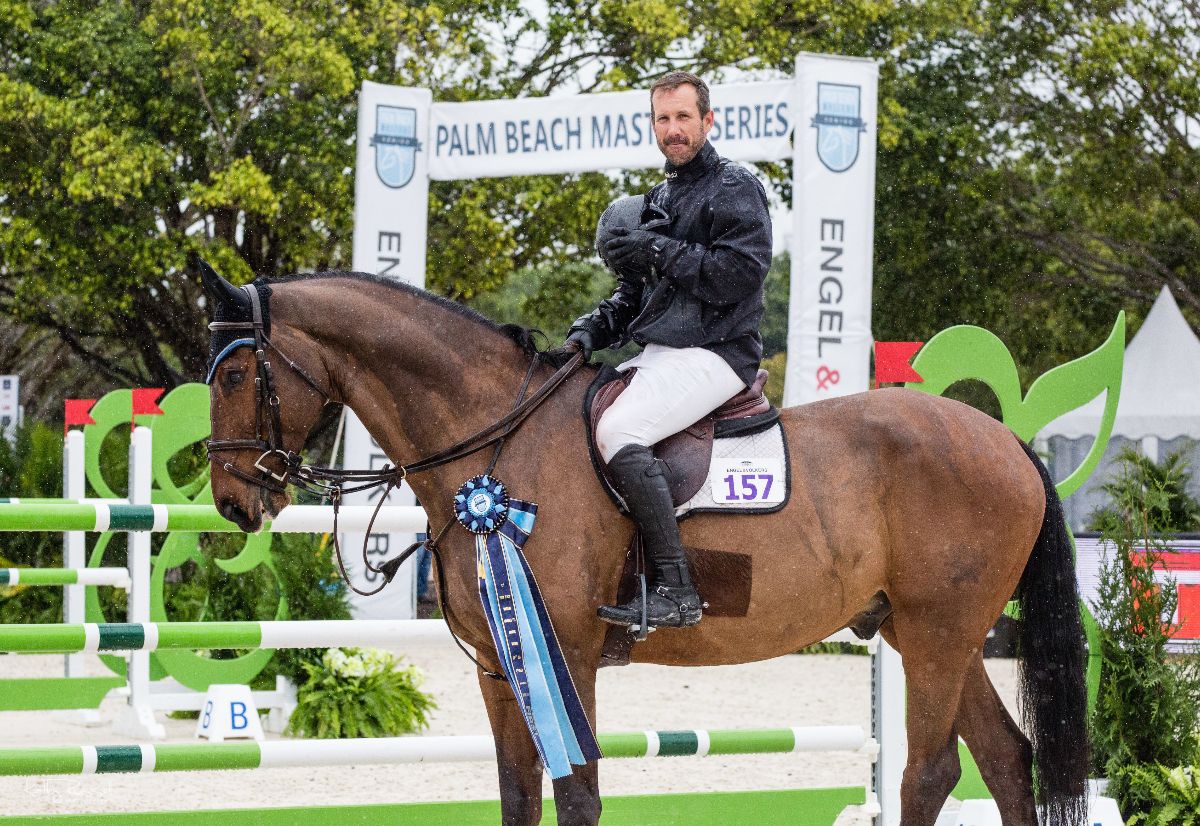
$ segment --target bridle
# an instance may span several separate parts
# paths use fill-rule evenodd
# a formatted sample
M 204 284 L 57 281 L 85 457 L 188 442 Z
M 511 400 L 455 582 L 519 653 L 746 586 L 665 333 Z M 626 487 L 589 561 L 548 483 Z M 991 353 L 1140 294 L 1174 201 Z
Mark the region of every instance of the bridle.
M 217 368 L 224 357 L 243 346 L 253 346 L 256 362 L 255 388 L 257 397 L 255 408 L 255 437 L 251 439 L 208 439 L 206 444 L 209 454 L 230 451 L 258 450 L 260 454 L 253 465 L 260 475 L 251 475 L 227 460 L 222 469 L 238 478 L 275 493 L 285 493 L 289 482 L 309 490 L 309 482 L 300 473 L 304 466 L 299 455 L 284 448 L 279 396 L 276 391 L 273 367 L 267 356 L 268 348 L 274 350 L 293 371 L 328 402 L 329 395 L 310 374 L 283 353 L 266 335 L 260 295 L 252 284 L 240 287 L 248 296 L 252 311 L 252 321 L 215 321 L 208 324 L 209 331 L 250 331 L 253 338 L 240 338 L 229 344 L 215 357 L 206 381 L 211 384 Z M 285 469 L 277 474 L 264 464 L 268 457 L 279 456 Z M 295 474 L 302 480 L 298 484 L 290 478 Z M 265 407 L 269 415 L 262 415 Z M 264 437 L 264 420 L 267 428 Z
M 532 359 L 513 408 L 505 416 L 453 445 L 421 459 L 398 466 L 387 465 L 379 469 L 356 470 L 304 464 L 300 455 L 284 447 L 280 407 L 272 362 L 268 358 L 268 350 L 274 350 L 287 366 L 327 402 L 331 401 L 330 393 L 314 378 L 267 337 L 260 296 L 254 284 L 240 287 L 249 296 L 252 314 L 251 321 L 215 321 L 208 324 L 211 331 L 251 331 L 253 338 L 238 339 L 230 344 L 215 358 L 207 377 L 210 384 L 222 357 L 242 346 L 253 346 L 256 363 L 255 391 L 258 397 L 255 410 L 256 432 L 253 439 L 208 439 L 205 444 L 210 455 L 228 451 L 257 450 L 260 454 L 253 464 L 259 475 L 252 475 L 228 461 L 222 463 L 223 470 L 243 480 L 272 492 L 284 493 L 288 484 L 337 501 L 344 495 L 387 484 L 398 485 L 408 476 L 454 462 L 493 445 L 499 446 L 584 362 L 581 354 L 574 355 L 528 398 L 524 398 L 537 367 L 543 360 L 540 352 Z M 263 463 L 271 457 L 277 457 L 283 462 L 283 471 L 277 474 Z
M 505 416 L 445 449 L 410 463 L 376 469 L 347 469 L 305 464 L 299 454 L 284 447 L 280 406 L 273 365 L 268 355 L 273 350 L 284 363 L 327 402 L 331 401 L 330 393 L 306 370 L 280 350 L 267 336 L 261 297 L 254 283 L 240 287 L 249 297 L 251 321 L 215 321 L 209 324 L 210 331 L 247 331 L 251 335 L 229 343 L 213 360 L 207 379 L 211 385 L 221 360 L 240 347 L 253 346 L 255 358 L 255 437 L 243 439 L 209 439 L 206 444 L 210 457 L 225 452 L 258 451 L 254 465 L 257 475 L 243 470 L 230 461 L 222 462 L 223 471 L 269 492 L 284 493 L 290 485 L 332 500 L 334 517 L 333 540 L 337 564 L 349 588 L 366 597 L 378 593 L 392 580 L 402 563 L 423 545 L 438 560 L 439 594 L 443 600 L 443 616 L 448 616 L 444 604 L 444 574 L 437 545 L 454 521 L 453 516 L 435 536 L 427 530 L 427 539 L 414 543 L 398 556 L 374 568 L 367 558 L 367 542 L 376 518 L 391 491 L 411 475 L 445 465 L 495 446 L 487 474 L 493 471 L 505 441 L 584 361 L 582 354 L 576 353 L 528 398 L 524 398 L 538 366 L 544 361 L 542 352 L 534 355 L 512 408 Z M 363 551 L 363 563 L 369 572 L 383 575 L 383 582 L 373 590 L 363 592 L 348 577 L 337 537 L 338 512 L 344 495 L 386 485 L 367 528 Z M 274 458 L 282 462 L 282 472 L 275 472 L 266 463 Z

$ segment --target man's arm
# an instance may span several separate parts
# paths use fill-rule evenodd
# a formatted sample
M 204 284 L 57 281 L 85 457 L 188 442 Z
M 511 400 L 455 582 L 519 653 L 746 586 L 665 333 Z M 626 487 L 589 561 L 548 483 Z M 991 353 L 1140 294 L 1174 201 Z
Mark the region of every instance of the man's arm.
M 572 324 L 571 331 L 586 330 L 592 337 L 594 348 L 601 349 L 616 344 L 624 344 L 625 334 L 631 321 L 636 317 L 639 311 L 644 283 L 640 278 L 631 278 L 619 274 L 617 287 L 612 296 L 602 301 L 594 311 L 579 318 Z
M 772 231 L 766 196 L 761 184 L 749 173 L 740 168 L 729 166 L 722 171 L 723 181 L 712 202 L 713 218 L 710 246 L 663 238 L 653 264 L 660 276 L 670 279 L 706 303 L 719 306 L 737 303 L 762 284 L 771 265 Z

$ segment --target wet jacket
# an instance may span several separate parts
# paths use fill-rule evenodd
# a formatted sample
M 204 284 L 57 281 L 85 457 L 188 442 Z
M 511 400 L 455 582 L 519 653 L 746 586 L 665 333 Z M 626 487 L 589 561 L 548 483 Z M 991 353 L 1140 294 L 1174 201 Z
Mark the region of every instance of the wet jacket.
M 763 355 L 759 328 L 763 314 L 763 284 L 771 262 L 772 231 L 765 191 L 759 181 L 747 170 L 719 156 L 708 141 L 690 162 L 679 167 L 666 164 L 666 181 L 650 190 L 645 199 L 664 210 L 670 221 L 654 221 L 650 210 L 643 215 L 644 227 L 665 235 L 654 258 L 653 273 L 648 279 L 618 273 L 618 289 L 593 312 L 577 320 L 571 329 L 585 328 L 591 333 L 596 347 L 619 347 L 631 340 L 643 345 L 655 343 L 676 348 L 701 346 L 721 356 L 747 385 L 752 384 Z

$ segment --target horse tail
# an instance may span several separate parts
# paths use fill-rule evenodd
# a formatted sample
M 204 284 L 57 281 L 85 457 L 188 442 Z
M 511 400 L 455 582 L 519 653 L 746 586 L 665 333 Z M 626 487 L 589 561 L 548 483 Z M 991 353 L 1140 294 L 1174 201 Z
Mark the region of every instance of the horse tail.
M 1020 710 L 1024 729 L 1032 740 L 1036 800 L 1045 807 L 1041 822 L 1065 826 L 1083 823 L 1087 814 L 1086 782 L 1090 761 L 1087 733 L 1087 699 L 1084 640 L 1073 550 L 1060 499 L 1047 468 L 1028 444 L 1020 442 L 1040 475 L 1045 492 L 1045 511 L 1042 526 L 1015 593 L 1021 611 L 1016 634 L 1021 677 Z

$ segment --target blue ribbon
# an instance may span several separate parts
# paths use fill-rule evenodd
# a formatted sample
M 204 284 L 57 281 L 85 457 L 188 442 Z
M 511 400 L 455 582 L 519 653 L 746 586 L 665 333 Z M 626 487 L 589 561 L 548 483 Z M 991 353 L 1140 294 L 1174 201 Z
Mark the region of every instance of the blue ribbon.
M 507 520 L 492 532 L 476 535 L 476 544 L 479 593 L 502 668 L 515 695 L 543 764 L 553 779 L 570 775 L 574 766 L 599 759 L 602 755 L 568 670 L 534 576 L 521 551 L 533 528 L 537 509 L 536 504 L 509 499 Z

